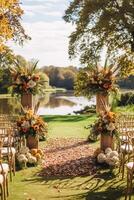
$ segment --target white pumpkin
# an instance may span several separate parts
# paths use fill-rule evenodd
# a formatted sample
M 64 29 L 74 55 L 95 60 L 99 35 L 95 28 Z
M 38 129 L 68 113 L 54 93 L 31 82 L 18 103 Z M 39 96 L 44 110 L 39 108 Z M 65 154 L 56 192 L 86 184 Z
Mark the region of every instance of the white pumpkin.
M 111 166 L 115 166 L 119 161 L 119 158 L 116 156 L 112 156 L 114 157 L 107 157 L 106 162 L 108 164 Z
M 108 156 L 113 157 L 115 156 L 118 157 L 119 155 L 117 151 L 113 151 L 109 153 L 111 154 Z
M 26 163 L 28 160 L 24 154 L 20 154 L 19 156 L 18 154 L 18 161 L 21 163 Z
M 30 157 L 29 157 L 28 161 L 30 164 L 34 164 L 38 162 L 37 161 L 36 157 L 32 156 Z
M 21 147 L 19 152 L 21 153 L 19 154 L 25 154 L 29 152 L 29 148 L 24 146 Z
M 98 164 L 99 163 L 104 163 L 106 160 L 106 155 L 104 153 L 100 153 L 97 157 Z
M 105 149 L 105 154 L 107 154 L 113 151 L 112 150 L 110 147 L 109 147 Z
M 27 158 L 30 158 L 32 155 L 29 151 L 26 155 Z

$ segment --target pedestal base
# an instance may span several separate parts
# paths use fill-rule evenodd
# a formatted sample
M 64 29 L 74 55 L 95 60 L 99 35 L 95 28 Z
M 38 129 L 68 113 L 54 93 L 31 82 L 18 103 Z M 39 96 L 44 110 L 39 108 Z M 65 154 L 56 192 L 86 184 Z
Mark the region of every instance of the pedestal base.
M 98 94 L 96 96 L 96 112 L 99 113 L 104 112 L 106 108 L 107 105 L 108 107 L 108 95 Z
M 31 108 L 32 110 L 33 106 L 33 95 L 28 93 L 29 94 L 25 93 L 27 94 L 22 94 L 21 99 L 21 103 L 24 108 Z
M 30 149 L 38 149 L 39 140 L 38 137 L 30 136 L 28 136 L 26 140 L 26 146 Z
M 101 133 L 101 137 L 100 146 L 102 150 L 104 150 L 109 147 L 112 149 L 114 148 L 113 137 L 108 135 L 102 134 Z

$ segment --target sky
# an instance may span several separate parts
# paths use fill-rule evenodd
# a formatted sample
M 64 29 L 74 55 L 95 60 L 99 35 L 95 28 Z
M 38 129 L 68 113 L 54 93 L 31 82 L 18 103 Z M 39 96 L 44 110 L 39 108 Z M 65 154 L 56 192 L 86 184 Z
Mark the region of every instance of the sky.
M 23 47 L 18 46 L 12 43 L 10 45 L 16 54 L 19 55 L 17 54 L 24 56 L 27 60 L 34 59 L 39 60 L 39 65 L 42 66 L 47 65 L 64 66 L 73 65 L 77 66 L 78 62 L 69 60 L 68 51 L 68 47 L 69 39 L 68 37 L 73 30 L 75 28 L 70 24 L 65 23 L 62 17 L 64 14 L 65 9 L 69 6 L 69 4 L 70 0 L 21 0 L 24 13 L 23 17 L 22 24 L 25 29 L 27 34 L 32 38 L 32 40 L 24 43 Z

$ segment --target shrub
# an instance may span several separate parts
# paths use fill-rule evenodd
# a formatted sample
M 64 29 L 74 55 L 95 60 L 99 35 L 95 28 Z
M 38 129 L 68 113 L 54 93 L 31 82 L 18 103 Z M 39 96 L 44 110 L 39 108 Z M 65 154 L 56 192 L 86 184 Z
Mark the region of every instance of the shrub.
M 120 101 L 119 99 L 117 105 L 120 106 L 124 106 L 134 104 L 134 92 L 124 92 L 126 93 L 122 93 L 120 99 Z

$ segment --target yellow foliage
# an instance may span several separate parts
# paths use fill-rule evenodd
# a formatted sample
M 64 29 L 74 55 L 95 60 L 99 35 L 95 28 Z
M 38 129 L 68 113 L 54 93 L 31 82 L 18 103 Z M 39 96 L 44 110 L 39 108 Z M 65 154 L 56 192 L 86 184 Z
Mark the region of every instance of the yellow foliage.
M 0 0 L 0 53 L 4 51 L 6 41 L 7 41 L 12 38 L 14 38 L 15 35 L 19 33 L 17 33 L 17 29 L 18 29 L 20 29 L 19 19 L 23 13 L 23 11 L 20 6 L 19 1 L 20 0 Z M 16 26 L 17 28 L 16 30 Z

